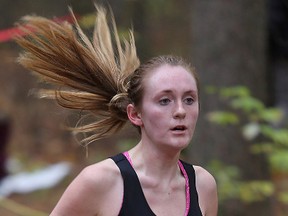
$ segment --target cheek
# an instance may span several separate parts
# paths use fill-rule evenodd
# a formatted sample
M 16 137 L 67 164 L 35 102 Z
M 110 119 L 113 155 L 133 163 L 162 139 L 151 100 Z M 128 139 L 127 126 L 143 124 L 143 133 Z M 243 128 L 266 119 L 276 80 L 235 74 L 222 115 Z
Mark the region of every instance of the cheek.
M 192 116 L 193 120 L 196 122 L 198 119 L 198 112 L 195 112 Z
M 192 122 L 196 122 L 198 118 L 199 112 L 199 108 L 198 107 L 194 107 L 194 108 L 190 110 L 188 116 L 190 116 L 190 119 L 194 121 Z
M 198 106 L 197 108 L 194 108 L 196 109 L 192 111 L 192 115 L 194 118 L 198 118 L 199 112 Z
M 164 117 L 163 113 L 157 112 L 152 112 L 154 113 L 150 113 L 149 117 L 147 119 L 150 123 L 155 125 L 159 125 L 164 121 L 163 117 Z
M 160 128 L 159 129 L 163 128 L 163 125 L 167 125 L 168 121 L 168 113 L 166 113 L 157 109 L 150 108 L 148 112 L 143 113 L 142 117 L 142 121 L 144 125 L 144 127 L 151 127 L 151 126 L 155 128 L 156 129 Z M 152 129 L 153 131 L 153 128 Z

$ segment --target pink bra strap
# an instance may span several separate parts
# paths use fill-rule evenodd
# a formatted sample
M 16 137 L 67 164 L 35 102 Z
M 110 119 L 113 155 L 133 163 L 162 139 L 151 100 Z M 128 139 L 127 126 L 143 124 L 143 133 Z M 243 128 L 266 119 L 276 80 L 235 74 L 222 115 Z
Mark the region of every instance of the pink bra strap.
M 186 197 L 186 205 L 185 216 L 187 216 L 189 212 L 190 206 L 190 193 L 189 180 L 186 170 L 185 170 L 183 165 L 179 159 L 178 164 L 182 172 L 185 179 L 185 183 Z
M 132 161 L 128 152 L 129 151 L 125 151 L 124 153 L 123 151 L 123 154 L 129 162 L 132 167 L 133 167 Z

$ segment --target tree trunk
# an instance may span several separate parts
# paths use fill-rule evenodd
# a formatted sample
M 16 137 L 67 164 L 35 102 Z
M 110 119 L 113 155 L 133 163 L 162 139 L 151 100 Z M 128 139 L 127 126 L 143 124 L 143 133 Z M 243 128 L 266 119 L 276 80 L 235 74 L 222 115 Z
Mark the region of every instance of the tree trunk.
M 232 127 L 228 128 L 218 127 L 208 122 L 205 118 L 205 114 L 210 111 L 223 109 L 223 106 L 217 97 L 206 94 L 205 89 L 209 85 L 221 87 L 227 86 L 244 85 L 250 88 L 253 95 L 265 102 L 267 101 L 268 85 L 266 70 L 266 40 L 267 36 L 266 31 L 266 5 L 264 0 L 257 0 L 253 1 L 247 0 L 238 1 L 234 0 L 228 1 L 223 0 L 215 1 L 210 0 L 204 1 L 194 0 L 192 4 L 192 15 L 191 20 L 192 38 L 191 53 L 194 65 L 199 74 L 202 88 L 201 91 L 201 115 L 198 121 L 198 127 L 193 146 L 190 150 L 190 155 L 197 161 L 203 164 L 209 162 L 209 160 L 217 158 L 231 165 L 236 165 L 240 167 L 243 172 L 244 178 L 267 178 L 267 169 L 262 158 L 256 157 L 249 153 L 249 144 L 246 143 L 237 129 Z M 227 206 L 223 210 L 223 215 L 259 215 L 263 216 L 270 215 L 268 203 L 258 203 L 254 205 L 241 206 L 237 203 L 235 206 L 231 205 Z

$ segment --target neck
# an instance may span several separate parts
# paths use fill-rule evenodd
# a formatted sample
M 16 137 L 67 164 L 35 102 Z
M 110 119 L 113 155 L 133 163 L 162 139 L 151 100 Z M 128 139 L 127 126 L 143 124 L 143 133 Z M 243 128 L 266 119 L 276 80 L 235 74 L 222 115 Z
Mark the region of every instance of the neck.
M 180 173 L 178 165 L 179 155 L 180 157 L 180 151 L 166 151 L 166 152 L 161 149 L 156 149 L 153 145 L 153 147 L 146 143 L 141 142 L 132 149 L 129 152 L 135 170 L 136 170 L 137 174 L 142 175 L 153 178 L 155 181 L 159 181 L 163 182 L 163 179 L 166 179 L 168 181 L 172 181 L 172 179 Z

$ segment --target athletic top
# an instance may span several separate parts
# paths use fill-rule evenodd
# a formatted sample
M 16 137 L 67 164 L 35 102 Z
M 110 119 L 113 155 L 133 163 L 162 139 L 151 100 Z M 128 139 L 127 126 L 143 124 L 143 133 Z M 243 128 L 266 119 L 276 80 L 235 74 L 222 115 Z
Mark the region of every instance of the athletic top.
M 122 176 L 124 184 L 124 192 L 122 206 L 118 216 L 156 216 L 151 209 L 146 199 L 144 194 L 138 177 L 132 165 L 128 152 L 124 152 L 110 158 L 116 163 L 117 167 L 118 166 Z M 186 183 L 186 207 L 185 216 L 202 216 L 198 201 L 198 195 L 196 190 L 195 181 L 195 171 L 192 165 L 186 163 L 180 160 L 179 160 L 178 164 L 185 179 Z

